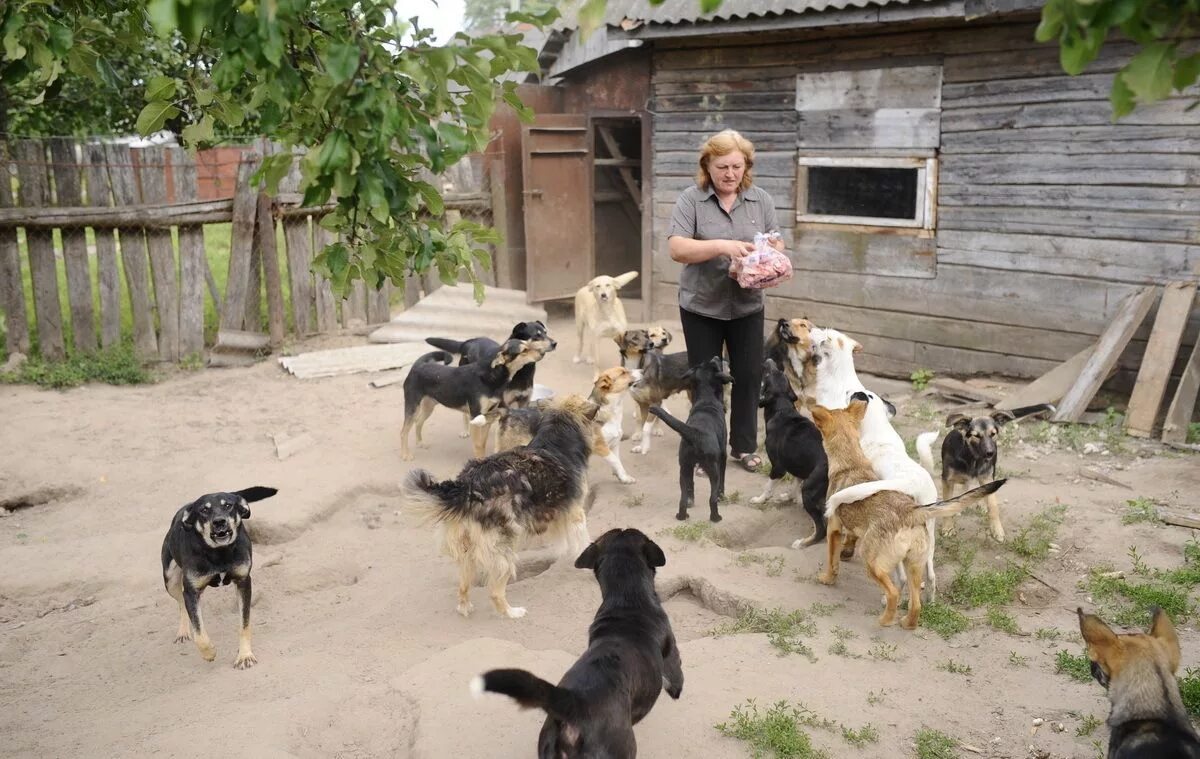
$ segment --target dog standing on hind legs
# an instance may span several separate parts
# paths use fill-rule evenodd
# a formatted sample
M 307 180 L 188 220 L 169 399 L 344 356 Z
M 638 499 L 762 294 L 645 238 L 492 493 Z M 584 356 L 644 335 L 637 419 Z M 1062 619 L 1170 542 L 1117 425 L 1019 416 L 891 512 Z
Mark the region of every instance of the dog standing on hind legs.
M 250 573 L 252 566 L 252 542 L 241 522 L 250 517 L 249 503 L 269 498 L 278 492 L 273 488 L 257 486 L 240 491 L 212 493 L 201 497 L 177 511 L 163 540 L 161 558 L 164 584 L 168 593 L 179 603 L 180 623 L 175 641 L 179 643 L 194 639 L 202 657 L 211 663 L 215 658 L 215 650 L 205 629 L 200 606 L 201 595 L 206 588 L 233 583 L 238 589 L 241 618 L 241 630 L 235 668 L 248 669 L 258 662 L 251 649 L 250 615 L 252 592 Z
M 1084 613 L 1080 607 L 1077 611 L 1081 633 L 1086 644 L 1093 677 L 1107 690 L 1112 707 L 1107 723 L 1110 730 L 1108 759 L 1200 759 L 1200 740 L 1184 707 L 1175 673 L 1180 665 L 1181 651 L 1177 634 L 1167 614 L 1160 608 L 1152 608 L 1152 623 L 1149 633 L 1117 634 L 1097 616 Z
M 710 521 L 719 522 L 722 518 L 719 513 L 718 502 L 723 497 L 727 460 L 724 452 L 727 439 L 724 393 L 724 385 L 734 382 L 733 377 L 725 371 L 722 360 L 715 356 L 691 369 L 685 375 L 691 384 L 693 401 L 686 424 L 658 406 L 649 407 L 649 412 L 660 418 L 681 436 L 678 452 L 679 468 L 680 502 L 676 518 L 686 521 L 688 508 L 694 503 L 695 494 L 694 473 L 698 465 L 708 477 L 710 485 Z

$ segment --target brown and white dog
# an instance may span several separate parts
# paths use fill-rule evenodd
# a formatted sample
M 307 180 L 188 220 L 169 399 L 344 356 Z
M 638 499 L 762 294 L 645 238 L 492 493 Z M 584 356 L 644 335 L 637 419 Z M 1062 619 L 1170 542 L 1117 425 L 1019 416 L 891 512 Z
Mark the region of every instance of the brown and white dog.
M 798 410 L 804 406 L 805 399 L 815 382 L 816 366 L 809 360 L 812 354 L 812 331 L 815 325 L 806 318 L 781 319 L 767 338 L 765 344 L 765 358 L 773 360 L 778 368 L 783 372 L 797 398 Z
M 638 272 L 630 271 L 615 277 L 605 275 L 597 276 L 577 291 L 575 298 L 575 319 L 579 346 L 573 362 L 595 364 L 598 360 L 599 342 L 601 338 L 610 338 L 623 334 L 627 328 L 627 318 L 622 304 L 618 296 L 618 291 L 638 276 Z M 584 344 L 590 338 L 590 347 Z

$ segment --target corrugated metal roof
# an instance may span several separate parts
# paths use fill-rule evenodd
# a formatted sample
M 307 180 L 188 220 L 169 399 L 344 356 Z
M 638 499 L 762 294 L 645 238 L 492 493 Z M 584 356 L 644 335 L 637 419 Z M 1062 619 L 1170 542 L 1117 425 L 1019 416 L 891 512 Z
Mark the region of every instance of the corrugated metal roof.
M 671 24 L 756 18 L 851 8 L 879 7 L 889 5 L 903 5 L 922 0 L 724 0 L 715 11 L 706 14 L 700 13 L 700 0 L 665 0 L 661 5 L 653 6 L 646 0 L 607 0 L 604 21 L 607 26 L 620 27 L 632 24 Z M 575 29 L 578 25 L 576 8 L 563 9 L 563 16 L 553 24 L 553 29 Z

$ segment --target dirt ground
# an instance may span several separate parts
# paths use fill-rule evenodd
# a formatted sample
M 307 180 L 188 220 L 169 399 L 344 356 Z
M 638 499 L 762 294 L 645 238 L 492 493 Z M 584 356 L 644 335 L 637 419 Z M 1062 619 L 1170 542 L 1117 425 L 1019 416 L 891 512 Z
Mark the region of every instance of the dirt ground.
M 411 465 L 399 459 L 402 388 L 371 389 L 368 375 L 298 381 L 271 359 L 251 368 L 176 373 L 156 385 L 130 388 L 91 386 L 64 392 L 0 385 L 0 500 L 43 500 L 0 521 L 0 756 L 42 757 L 530 757 L 543 716 L 498 697 L 471 700 L 469 677 L 490 667 L 526 667 L 553 682 L 581 652 L 600 595 L 593 576 L 532 548 L 508 597 L 529 611 L 523 620 L 500 619 L 478 589 L 470 619 L 455 614 L 456 568 L 437 552 L 433 533 L 406 516 L 398 485 Z M 1035 563 L 1007 611 L 1017 620 L 1019 635 L 989 628 L 983 608 L 966 611 L 973 627 L 946 640 L 931 631 L 877 627 L 880 595 L 855 559 L 832 589 L 814 582 L 825 548 L 790 549 L 811 527 L 798 505 L 751 507 L 765 480 L 731 465 L 724 523 L 706 539 L 676 538 L 677 438 L 668 430 L 645 456 L 621 452 L 636 485 L 619 485 L 603 462 L 593 458 L 590 474 L 601 490 L 589 519 L 592 537 L 615 526 L 635 526 L 656 537 L 668 555 L 658 583 L 680 644 L 687 684 L 678 703 L 664 696 L 636 731 L 642 757 L 747 757 L 749 746 L 714 728 L 750 698 L 762 708 L 783 699 L 850 728 L 875 727 L 878 741 L 853 749 L 836 729 L 807 729 L 828 756 L 913 757 L 916 731 L 931 726 L 967 745 L 963 757 L 1097 756 L 1105 726 L 1081 736 L 1087 717 L 1107 717 L 1104 691 L 1054 671 L 1058 651 L 1081 652 L 1073 610 L 1093 605 L 1080 583 L 1093 565 L 1131 570 L 1130 546 L 1150 568 L 1178 567 L 1191 531 L 1147 523 L 1122 525 L 1127 500 L 1139 496 L 1189 509 L 1200 486 L 1197 457 L 1128 442 L 1119 453 L 1094 445 L 1082 454 L 1027 424 L 1005 445 L 1000 466 L 1012 478 L 1000 494 L 1009 536 L 1056 502 L 1068 506 L 1048 558 Z M 276 498 L 253 505 L 255 549 L 253 628 L 257 667 L 233 670 L 238 624 L 232 586 L 205 593 L 205 620 L 219 657 L 206 664 L 191 643 L 175 645 L 177 606 L 162 588 L 158 549 L 174 510 L 202 493 L 262 484 L 280 488 Z M 816 629 L 801 637 L 813 655 L 780 654 L 762 633 L 714 635 L 745 606 L 808 610 Z M 470 453 L 459 414 L 437 410 L 414 465 L 451 477 Z M 587 391 L 592 370 L 572 364 L 573 326 L 561 318 L 550 325 L 561 346 L 539 368 L 537 380 L 561 393 Z M 904 436 L 939 426 L 948 407 L 900 382 L 865 379 L 899 405 Z M 1003 565 L 1015 555 L 987 539 L 983 518 L 962 516 L 958 547 L 978 548 L 977 565 Z M 1184 668 L 1200 663 L 1200 636 L 1191 622 L 1181 626 Z M 272 435 L 310 435 L 314 444 L 279 461 Z M 941 587 L 950 587 L 958 566 L 946 557 L 939 562 Z M 338 338 L 296 346 L 301 350 L 360 343 L 362 339 Z M 1106 473 L 1129 489 L 1080 476 L 1084 466 Z

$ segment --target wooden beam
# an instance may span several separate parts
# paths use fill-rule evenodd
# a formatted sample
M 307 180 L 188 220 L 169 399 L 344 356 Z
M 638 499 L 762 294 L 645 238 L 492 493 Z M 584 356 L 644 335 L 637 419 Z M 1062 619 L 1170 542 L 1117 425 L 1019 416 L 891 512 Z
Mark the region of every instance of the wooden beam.
M 1010 410 L 1039 403 L 1057 403 L 1069 389 L 1095 351 L 1095 344 L 1084 349 L 1038 378 L 1031 383 L 1013 393 L 995 405 L 996 410 Z
M 39 229 L 84 226 L 99 228 L 132 227 L 137 226 L 155 228 L 209 223 L 230 222 L 232 215 L 233 199 L 181 202 L 169 204 L 138 204 L 116 208 L 72 207 L 47 208 L 39 210 L 28 208 L 0 208 L 0 228 L 21 227 Z
M 1195 297 L 1198 284 L 1194 282 L 1171 282 L 1165 285 L 1163 295 L 1129 403 L 1125 421 L 1125 432 L 1130 435 L 1145 438 L 1151 435 Z
M 181 225 L 178 230 L 179 261 L 180 267 L 179 310 L 179 348 L 181 359 L 193 356 L 202 356 L 204 348 L 204 293 L 208 270 L 202 225 Z M 181 147 L 167 148 L 166 153 L 172 168 L 172 184 L 175 202 L 190 202 L 195 200 L 198 192 L 196 163 Z M 219 314 L 219 297 L 214 294 L 214 301 Z
M 30 350 L 30 338 L 28 328 L 28 319 L 22 282 L 21 263 L 16 230 L 0 228 L 0 308 L 6 313 L 6 349 L 10 355 L 17 352 L 28 354 Z M 13 205 L 11 181 L 0 181 L 0 212 Z M 0 142 L 0 177 L 10 178 L 10 162 L 7 143 Z
M 251 278 L 250 268 L 254 243 L 255 221 L 257 210 L 257 192 L 249 180 L 257 162 L 256 157 L 246 155 L 239 164 L 237 176 L 233 210 L 233 225 L 231 235 L 231 250 L 226 288 L 220 319 L 220 330 L 241 330 L 245 319 L 246 305 Z M 253 329 L 259 325 L 251 325 Z
M 1157 287 L 1149 286 L 1140 289 L 1126 298 L 1098 341 L 1095 351 L 1085 365 L 1080 375 L 1064 397 L 1053 420 L 1060 422 L 1073 422 L 1078 419 L 1115 365 L 1122 351 L 1157 299 Z
M 73 343 L 76 352 L 86 354 L 95 352 L 97 346 L 91 278 L 85 228 L 64 228 L 60 231 L 67 284 Z M 49 140 L 52 163 L 52 170 L 56 191 L 56 203 L 79 205 L 82 201 L 82 185 L 79 163 L 75 151 L 76 146 L 74 139 L 57 137 Z
M 29 230 L 26 235 L 35 313 L 41 354 L 47 361 L 58 361 L 66 357 L 53 236 L 51 230 Z M 52 205 L 43 142 L 36 140 L 21 140 L 15 144 L 15 158 L 17 164 L 19 197 L 23 207 L 37 209 Z
M 1168 410 L 1163 426 L 1162 441 L 1166 443 L 1185 443 L 1189 426 L 1196 403 L 1197 394 L 1200 389 L 1200 340 L 1197 340 L 1180 380 L 1173 400 Z
M 140 358 L 149 359 L 158 355 L 158 345 L 153 316 L 148 255 L 144 231 L 138 224 L 118 228 L 121 260 L 130 301 L 135 349 Z M 127 207 L 139 204 L 139 193 L 131 149 L 126 145 L 108 144 L 104 147 L 114 205 Z
M 642 164 L 639 159 L 633 159 L 627 164 L 611 164 L 605 163 L 605 159 L 595 159 L 595 165 L 608 165 L 619 166 L 619 174 L 623 182 L 639 211 L 642 210 L 642 193 L 628 165 L 639 168 Z M 602 125 L 598 125 L 597 130 L 611 155 L 616 159 L 624 159 L 624 156 L 618 144 L 609 127 Z

